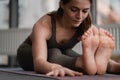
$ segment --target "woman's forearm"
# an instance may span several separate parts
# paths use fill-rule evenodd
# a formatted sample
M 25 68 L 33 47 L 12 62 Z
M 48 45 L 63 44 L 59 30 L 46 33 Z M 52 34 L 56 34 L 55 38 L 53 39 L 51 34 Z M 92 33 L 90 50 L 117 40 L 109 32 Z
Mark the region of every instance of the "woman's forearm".
M 59 67 L 60 65 L 59 64 L 51 63 L 47 61 L 40 59 L 42 60 L 36 61 L 34 61 L 34 68 L 35 72 L 42 73 L 47 73 L 51 71 L 54 67 Z

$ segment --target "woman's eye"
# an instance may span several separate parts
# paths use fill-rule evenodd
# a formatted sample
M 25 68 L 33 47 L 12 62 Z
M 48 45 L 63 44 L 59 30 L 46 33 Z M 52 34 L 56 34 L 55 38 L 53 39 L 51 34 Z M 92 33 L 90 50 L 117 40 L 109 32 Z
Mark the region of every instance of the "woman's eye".
M 71 8 L 71 12 L 72 11 L 74 12 L 78 10 L 75 8 Z
M 84 9 L 83 13 L 87 13 L 89 11 L 85 10 Z

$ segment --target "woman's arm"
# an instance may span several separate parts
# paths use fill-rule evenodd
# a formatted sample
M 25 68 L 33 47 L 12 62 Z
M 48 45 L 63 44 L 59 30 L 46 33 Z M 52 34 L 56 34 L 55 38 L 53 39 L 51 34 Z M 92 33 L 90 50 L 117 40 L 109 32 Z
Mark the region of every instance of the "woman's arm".
M 51 69 L 53 65 L 54 64 L 52 64 L 48 62 L 47 61 L 47 42 L 46 44 L 47 39 L 51 36 L 51 31 L 50 27 L 52 27 L 50 25 L 48 26 L 50 18 L 47 16 L 42 17 L 35 25 L 34 25 L 32 33 L 32 48 L 33 58 L 34 66 L 34 70 L 37 72 L 47 73 L 47 72 L 51 71 Z

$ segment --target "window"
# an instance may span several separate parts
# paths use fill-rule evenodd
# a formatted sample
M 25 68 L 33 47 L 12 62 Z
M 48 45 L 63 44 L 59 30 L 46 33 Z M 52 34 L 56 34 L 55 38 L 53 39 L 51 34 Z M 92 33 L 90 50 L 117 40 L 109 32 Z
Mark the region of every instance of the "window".
M 43 15 L 50 11 L 56 10 L 57 9 L 59 0 L 49 0 L 51 1 L 47 0 L 0 0 L 0 25 L 3 25 L 1 26 L 0 27 L 0 29 L 18 28 L 32 28 L 35 22 Z
M 97 17 L 97 24 L 102 25 L 107 24 L 111 24 L 120 23 L 120 0 L 97 0 L 97 14 L 98 12 Z
M 9 0 L 0 0 L 0 29 L 8 29 L 9 27 L 9 10 L 8 3 L 9 5 Z
M 34 23 L 43 15 L 50 11 L 58 9 L 57 8 L 59 3 L 57 2 L 60 0 L 19 0 L 19 28 L 29 28 L 33 27 Z
M 98 26 L 105 28 L 107 30 L 114 36 L 115 40 L 115 48 L 113 53 L 115 53 L 115 55 L 119 54 L 120 50 L 120 36 L 119 38 L 120 32 L 120 0 L 96 0 L 97 2 L 97 22 L 96 22 Z

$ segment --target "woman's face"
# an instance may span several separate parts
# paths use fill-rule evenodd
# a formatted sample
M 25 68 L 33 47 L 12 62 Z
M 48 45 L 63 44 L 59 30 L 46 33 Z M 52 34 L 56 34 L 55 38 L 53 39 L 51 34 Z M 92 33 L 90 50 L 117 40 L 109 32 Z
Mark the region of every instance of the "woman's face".
M 89 0 L 71 0 L 70 2 L 64 5 L 65 4 L 61 4 L 61 8 L 62 7 L 64 11 L 63 16 L 64 20 L 72 26 L 75 27 L 79 26 L 83 21 L 84 19 L 85 21 L 85 19 L 88 15 L 90 11 L 90 5 L 91 5 Z

